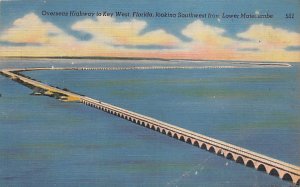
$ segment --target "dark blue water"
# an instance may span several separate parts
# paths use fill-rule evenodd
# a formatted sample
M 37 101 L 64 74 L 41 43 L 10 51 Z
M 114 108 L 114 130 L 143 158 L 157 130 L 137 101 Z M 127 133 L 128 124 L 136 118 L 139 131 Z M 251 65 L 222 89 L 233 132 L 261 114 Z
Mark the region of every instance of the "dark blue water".
M 0 143 L 0 186 L 273 186 L 289 186 L 289 183 L 235 163 L 158 133 L 135 125 L 129 122 L 77 103 L 65 103 L 48 97 L 38 96 L 30 96 L 31 90 L 4 77 L 0 77 Z M 23 73 L 43 82 L 71 90 L 119 106 L 231 143 L 300 166 L 300 104 L 299 65 L 294 63 L 292 68 L 218 69 L 114 71 L 37 71 Z M 37 61 L 30 66 L 83 66 L 85 61 Z M 142 64 L 152 64 L 147 62 L 91 62 L 84 66 L 124 66 Z M 23 65 L 10 60 L 10 64 L 3 62 L 2 67 Z M 165 65 L 166 62 L 155 62 L 155 65 Z M 31 62 L 24 61 L 25 66 Z

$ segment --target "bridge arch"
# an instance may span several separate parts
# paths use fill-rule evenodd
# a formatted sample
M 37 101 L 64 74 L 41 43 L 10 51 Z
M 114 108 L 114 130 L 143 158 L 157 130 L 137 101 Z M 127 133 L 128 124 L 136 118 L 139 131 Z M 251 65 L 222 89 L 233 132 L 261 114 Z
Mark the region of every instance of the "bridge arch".
M 157 126 L 156 131 L 161 132 L 160 127 L 158 127 Z
M 216 153 L 214 146 L 211 146 L 208 151 L 212 153 Z
M 185 140 L 184 136 L 180 136 L 179 140 L 185 142 Z
M 285 173 L 282 178 L 282 180 L 289 181 L 289 182 L 293 182 L 293 180 L 290 174 L 286 173 Z M 299 178 L 299 180 L 300 180 L 300 179 Z M 296 181 L 295 180 L 295 182 L 296 182 Z
M 151 128 L 151 129 L 155 131 L 156 129 L 156 128 L 153 124 Z
M 174 133 L 173 136 L 173 138 L 178 139 L 179 139 L 177 133 Z
M 192 144 L 192 140 L 189 138 L 187 138 L 186 143 L 191 144 Z
M 207 150 L 207 147 L 205 143 L 203 143 L 200 148 L 203 149 Z
M 298 182 L 297 180 L 296 185 L 300 185 L 300 179 L 298 179 Z
M 257 168 L 258 171 L 268 172 L 267 171 L 264 165 L 262 164 L 260 164 Z
M 149 123 L 149 128 L 152 129 L 152 127 L 155 125 L 150 123 Z
M 231 153 L 229 153 L 224 157 L 230 160 L 234 160 L 233 154 Z
M 238 156 L 236 160 L 236 163 L 239 163 L 244 165 L 245 164 L 243 158 L 240 156 Z
M 255 168 L 254 162 L 252 160 L 248 160 L 246 164 L 246 166 L 251 168 Z
M 216 153 L 219 157 L 220 156 L 224 157 L 224 153 L 222 149 L 220 148 L 218 149 L 217 149 Z
M 167 134 L 168 136 L 173 137 L 173 135 L 171 131 L 170 130 Z
M 215 152 L 215 154 L 223 156 L 222 155 L 222 149 L 218 147 L 214 146 Z
M 193 145 L 197 147 L 200 147 L 200 145 L 198 141 L 194 141 Z
M 160 132 L 163 134 L 167 134 L 166 130 L 164 129 Z
M 279 172 L 274 168 L 270 170 L 272 171 L 269 172 L 269 175 L 275 176 L 279 177 Z

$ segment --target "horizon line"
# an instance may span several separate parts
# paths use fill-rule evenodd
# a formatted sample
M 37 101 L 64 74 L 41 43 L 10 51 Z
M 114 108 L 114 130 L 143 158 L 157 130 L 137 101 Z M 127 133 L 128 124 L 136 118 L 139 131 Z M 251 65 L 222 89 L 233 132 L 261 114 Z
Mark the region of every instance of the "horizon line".
M 103 56 L 0 56 L 0 59 L 14 59 L 12 58 L 21 59 L 81 59 L 100 60 L 147 60 L 152 60 L 171 61 L 180 61 L 205 62 L 203 61 L 212 62 L 216 61 L 225 62 L 243 62 L 256 63 L 260 62 L 271 63 L 298 63 L 300 62 L 295 62 L 275 61 L 260 61 L 240 60 L 225 60 L 217 59 L 213 60 L 209 59 L 179 59 L 157 58 L 137 57 L 121 57 Z

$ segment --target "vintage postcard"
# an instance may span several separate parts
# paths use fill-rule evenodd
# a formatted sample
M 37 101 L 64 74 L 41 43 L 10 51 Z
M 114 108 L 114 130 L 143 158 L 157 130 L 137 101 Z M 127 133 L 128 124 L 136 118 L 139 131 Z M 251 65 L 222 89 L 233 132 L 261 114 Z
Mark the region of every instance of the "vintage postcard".
M 211 1 L 203 0 L 163 0 L 157 1 L 131 0 L 0 0 L 0 187 L 23 186 L 33 187 L 96 186 L 150 186 L 174 186 L 233 187 L 300 186 L 300 0 Z

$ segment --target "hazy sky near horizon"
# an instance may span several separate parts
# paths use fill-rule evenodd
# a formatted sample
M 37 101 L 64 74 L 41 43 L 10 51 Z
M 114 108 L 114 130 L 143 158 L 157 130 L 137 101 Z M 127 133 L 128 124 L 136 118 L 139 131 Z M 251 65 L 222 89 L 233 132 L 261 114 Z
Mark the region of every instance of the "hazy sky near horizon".
M 112 0 L 108 1 L 100 0 L 75 1 L 65 0 L 34 0 L 26 1 L 0 1 L 0 56 L 97 56 L 162 58 L 177 59 L 228 60 L 271 61 L 290 62 L 300 62 L 300 0 L 280 0 L 276 1 L 268 0 L 239 1 L 235 0 L 227 1 L 187 0 L 183 1 L 173 0 L 148 1 L 142 0 Z M 252 15 L 257 17 L 268 14 L 273 18 L 245 18 L 241 15 Z M 123 12 L 125 16 L 117 16 L 115 12 Z M 191 14 L 200 16 L 200 18 L 191 17 Z M 90 15 L 77 15 L 81 13 L 90 13 Z M 235 15 L 235 17 L 225 17 Z

